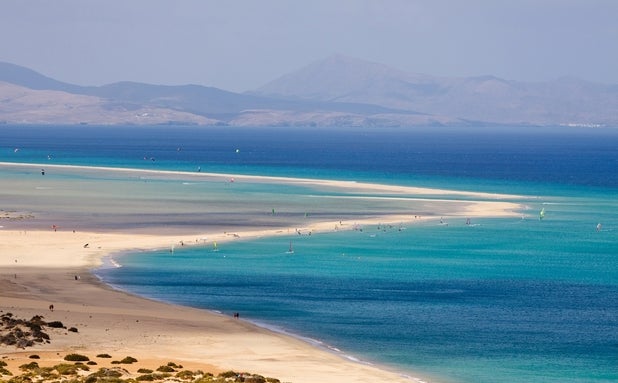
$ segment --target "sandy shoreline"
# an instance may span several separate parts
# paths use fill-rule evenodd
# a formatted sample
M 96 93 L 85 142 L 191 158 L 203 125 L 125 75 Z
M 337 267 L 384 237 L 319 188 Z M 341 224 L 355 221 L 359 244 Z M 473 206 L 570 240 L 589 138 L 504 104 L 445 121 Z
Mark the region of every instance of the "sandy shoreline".
M 29 362 L 27 356 L 33 353 L 49 356 L 52 361 L 57 352 L 77 352 L 91 356 L 102 352 L 122 358 L 129 355 L 136 357 L 142 365 L 159 366 L 171 361 L 212 372 L 230 370 L 247 371 L 277 378 L 284 382 L 409 382 L 411 378 L 373 366 L 357 363 L 289 336 L 271 332 L 227 315 L 157 302 L 116 291 L 100 282 L 89 271 L 100 265 L 105 256 L 121 252 L 169 248 L 173 246 L 208 246 L 215 241 L 247 240 L 271 235 L 287 235 L 291 228 L 315 233 L 351 229 L 357 225 L 383 224 L 419 221 L 433 217 L 416 217 L 409 214 L 369 214 L 352 219 L 309 221 L 298 220 L 297 226 L 259 227 L 260 223 L 237 228 L 233 233 L 221 230 L 201 231 L 194 226 L 183 233 L 165 234 L 161 228 L 116 232 L 42 228 L 30 229 L 20 219 L 0 221 L 0 285 L 0 309 L 25 319 L 38 314 L 44 315 L 46 320 L 57 320 L 79 329 L 78 333 L 61 332 L 52 337 L 52 343 L 24 350 L 9 346 L 0 345 L 0 356 L 14 366 Z M 521 206 L 508 201 L 516 196 L 497 195 L 346 182 L 249 176 L 174 172 L 144 171 L 137 169 L 96 168 L 61 166 L 57 169 L 73 169 L 79 171 L 129 172 L 164 177 L 209 177 L 219 179 L 230 178 L 278 183 L 300 183 L 326 187 L 410 196 L 419 195 L 439 195 L 442 199 L 432 200 L 434 204 L 452 203 L 452 216 L 516 216 Z M 36 168 L 43 165 L 2 163 L 0 166 Z M 454 203 L 446 197 L 485 198 Z M 1 206 L 6 212 L 12 206 Z M 53 313 L 47 308 L 54 304 Z
M 291 184 L 303 184 L 360 190 L 369 190 L 402 194 L 438 195 L 463 196 L 482 198 L 508 199 L 521 198 L 521 196 L 506 194 L 487 193 L 430 188 L 425 188 L 408 186 L 390 185 L 362 182 L 319 179 L 285 177 L 231 174 L 224 173 L 192 172 L 161 170 L 150 170 L 146 169 L 69 165 L 45 164 L 0 162 L 0 167 L 19 167 L 33 169 L 51 168 L 81 170 L 94 170 L 112 172 L 120 172 L 130 174 L 139 174 L 164 177 L 179 176 L 200 179 L 239 180 L 256 181 Z
M 121 251 L 138 251 L 153 248 L 164 248 L 170 243 L 190 242 L 190 237 L 110 234 L 63 231 L 32 232 L 0 230 L 0 263 L 2 270 L 0 277 L 0 310 L 27 320 L 35 315 L 43 315 L 47 321 L 58 320 L 79 330 L 77 334 L 64 332 L 52 337 L 52 343 L 23 350 L 10 346 L 0 346 L 0 356 L 13 367 L 30 362 L 27 357 L 32 354 L 47 355 L 51 362 L 60 363 L 57 352 L 76 352 L 91 356 L 104 352 L 119 357 L 132 356 L 140 360 L 139 367 L 155 368 L 171 361 L 190 367 L 216 373 L 228 370 L 245 371 L 278 378 L 286 382 L 346 382 L 411 381 L 399 374 L 351 361 L 292 337 L 266 330 L 228 315 L 157 302 L 114 290 L 98 281 L 89 271 L 100 263 L 103 256 Z M 239 232 L 239 237 L 247 239 L 267 235 L 275 235 L 281 230 L 258 232 Z M 215 236 L 219 242 L 231 240 L 231 236 Z M 48 308 L 50 304 L 55 305 L 52 313 Z

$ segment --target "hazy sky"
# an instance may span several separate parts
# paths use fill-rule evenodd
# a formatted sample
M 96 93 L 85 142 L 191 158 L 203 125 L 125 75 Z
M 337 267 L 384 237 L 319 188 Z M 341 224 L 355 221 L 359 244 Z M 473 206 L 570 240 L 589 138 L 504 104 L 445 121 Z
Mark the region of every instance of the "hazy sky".
M 160 84 L 198 84 L 236 91 L 252 90 L 278 77 L 336 53 L 385 64 L 407 72 L 447 76 L 493 75 L 512 80 L 535 81 L 550 80 L 563 76 L 573 76 L 598 82 L 618 84 L 618 0 L 100 0 L 1 0 L 0 5 L 0 60 L 25 66 L 58 80 L 83 85 L 97 85 L 126 80 Z

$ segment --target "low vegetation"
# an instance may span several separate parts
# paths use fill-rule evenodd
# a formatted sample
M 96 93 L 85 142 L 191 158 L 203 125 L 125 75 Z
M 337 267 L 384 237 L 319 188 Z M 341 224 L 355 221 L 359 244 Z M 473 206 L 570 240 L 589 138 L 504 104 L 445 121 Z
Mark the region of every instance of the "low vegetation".
M 8 369 L 6 369 L 7 363 L 3 361 L 0 360 L 0 376 L 5 375 L 12 375 Z
M 43 316 L 37 314 L 28 320 L 15 318 L 12 313 L 5 313 L 0 316 L 0 345 L 6 345 L 24 349 L 28 347 L 32 347 L 36 344 L 50 343 L 50 335 L 45 331 L 47 328 L 58 329 L 66 329 L 63 323 L 59 321 L 46 322 Z M 77 328 L 71 327 L 69 331 L 74 332 L 78 332 Z
M 280 383 L 278 379 L 265 377 L 260 375 L 243 372 L 227 371 L 216 376 L 209 372 L 185 370 L 182 365 L 172 362 L 160 366 L 156 371 L 140 367 L 133 373 L 121 367 L 101 367 L 96 371 L 91 371 L 91 367 L 98 364 L 86 355 L 71 353 L 64 356 L 63 360 L 70 363 L 62 363 L 49 367 L 45 367 L 46 363 L 38 354 L 32 354 L 27 358 L 37 360 L 22 364 L 11 371 L 6 361 L 0 359 L 0 383 L 122 383 L 153 382 L 180 383 Z M 0 345 L 7 345 L 25 349 L 39 343 L 50 343 L 50 336 L 44 331 L 48 328 L 55 329 L 62 329 L 66 331 L 77 333 L 77 329 L 73 326 L 67 330 L 63 323 L 58 321 L 46 322 L 42 316 L 37 315 L 28 320 L 14 318 L 13 313 L 5 313 L 0 316 Z M 119 364 L 130 365 L 139 362 L 135 357 L 127 356 L 120 360 L 114 360 L 108 363 L 115 365 Z M 102 353 L 95 356 L 101 359 L 112 359 L 111 355 Z
M 102 367 L 95 371 L 91 371 L 89 366 L 82 362 L 91 360 L 86 355 L 76 354 L 68 354 L 62 359 L 76 363 L 62 363 L 49 367 L 43 367 L 36 361 L 20 365 L 17 371 L 11 371 L 7 369 L 8 364 L 0 359 L 0 383 L 42 383 L 46 382 L 63 383 L 135 383 L 139 382 L 188 383 L 280 383 L 279 379 L 264 377 L 260 375 L 243 372 L 227 371 L 217 375 L 199 370 L 185 370 L 182 365 L 171 362 L 161 366 L 155 371 L 144 368 L 139 368 L 133 373 L 121 367 L 106 368 Z M 122 359 L 125 364 L 137 363 L 137 359 L 129 356 Z M 106 354 L 98 354 L 98 358 L 112 358 Z
M 91 360 L 87 356 L 78 354 L 69 354 L 64 357 L 64 360 L 69 361 L 87 361 Z
M 130 356 L 128 356 L 119 361 L 113 361 L 110 363 L 115 364 L 132 364 L 137 362 L 138 360 Z

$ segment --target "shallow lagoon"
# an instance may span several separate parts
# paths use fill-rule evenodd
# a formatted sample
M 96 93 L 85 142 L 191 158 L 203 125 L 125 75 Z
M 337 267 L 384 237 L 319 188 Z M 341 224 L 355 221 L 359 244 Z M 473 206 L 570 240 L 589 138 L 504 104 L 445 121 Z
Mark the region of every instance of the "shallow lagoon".
M 59 136 L 38 137 L 18 136 L 22 162 L 46 162 L 46 152 L 53 151 L 52 162 L 140 167 L 149 169 L 220 170 L 224 172 L 371 180 L 388 183 L 520 194 L 526 207 L 519 218 L 475 219 L 467 226 L 464 216 L 447 219 L 448 226 L 439 224 L 437 205 L 411 207 L 409 213 L 437 212 L 435 221 L 386 228 L 366 227 L 359 231 L 271 238 L 252 242 L 234 241 L 213 252 L 211 247 L 139 254 L 122 258 L 123 268 L 99 272 L 107 281 L 147 296 L 227 312 L 241 312 L 244 318 L 313 338 L 361 359 L 383 363 L 404 370 L 419 371 L 436 381 L 473 382 L 609 382 L 618 379 L 616 364 L 618 324 L 617 197 L 615 165 L 618 161 L 616 135 L 606 132 L 587 134 L 581 131 L 563 135 L 519 133 L 513 129 L 497 134 L 404 133 L 344 132 L 316 137 L 306 130 L 295 134 L 236 135 L 219 131 L 218 141 L 191 140 L 197 133 L 191 129 L 172 135 L 158 128 L 148 141 L 96 138 L 103 152 L 87 151 L 92 132 L 77 138 L 79 145 L 64 145 Z M 92 208 L 98 220 L 110 211 L 109 228 L 114 229 L 114 218 L 132 228 L 170 222 L 169 230 L 181 230 L 201 225 L 213 206 L 220 207 L 218 218 L 230 228 L 250 215 L 265 224 L 279 224 L 309 212 L 309 218 L 321 219 L 333 211 L 401 211 L 410 201 L 345 198 L 331 190 L 258 184 L 232 185 L 224 182 L 206 189 L 173 180 L 120 180 L 110 177 L 104 181 L 85 178 L 70 190 L 58 189 L 53 205 L 58 213 L 85 214 L 70 203 L 88 194 L 102 199 L 116 192 L 130 197 L 121 203 Z M 14 176 L 28 178 L 34 198 L 28 203 L 29 194 L 11 201 L 28 209 L 33 201 L 40 201 L 40 174 Z M 139 206 L 162 208 L 145 220 Z M 157 161 L 144 161 L 143 153 L 154 153 Z M 15 159 L 10 144 L 2 157 Z M 539 208 L 546 207 L 546 219 L 538 220 Z M 295 254 L 285 254 L 291 240 Z M 29 149 L 29 138 L 39 147 Z M 269 214 L 275 203 L 278 215 Z

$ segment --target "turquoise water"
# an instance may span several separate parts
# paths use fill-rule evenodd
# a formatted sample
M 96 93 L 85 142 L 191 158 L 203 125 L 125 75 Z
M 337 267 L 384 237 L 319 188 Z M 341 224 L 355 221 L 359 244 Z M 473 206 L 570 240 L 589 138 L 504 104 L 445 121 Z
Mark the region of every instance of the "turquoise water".
M 449 132 L 376 133 L 338 130 L 331 135 L 305 131 L 280 135 L 280 131 L 220 133 L 216 142 L 208 139 L 214 133 L 194 130 L 175 132 L 173 144 L 167 131 L 159 128 L 142 140 L 143 133 L 130 135 L 131 141 L 94 133 L 27 136 L 14 132 L 1 138 L 19 144 L 20 162 L 52 162 L 140 167 L 150 169 L 219 170 L 228 172 L 380 181 L 393 184 L 430 186 L 518 194 L 524 207 L 519 218 L 474 218 L 469 224 L 462 218 L 408 223 L 391 227 L 365 226 L 360 230 L 308 235 L 293 235 L 220 244 L 216 252 L 209 246 L 125 255 L 117 259 L 124 267 L 97 270 L 102 280 L 129 291 L 162 300 L 230 313 L 239 312 L 242 318 L 311 339 L 359 359 L 378 363 L 436 382 L 474 383 L 505 382 L 618 382 L 618 133 L 578 131 L 563 135 L 510 131 L 487 135 L 486 130 L 456 134 Z M 307 190 L 293 187 L 278 190 L 278 185 L 253 185 L 240 194 L 244 202 L 259 201 L 305 201 Z M 14 145 L 3 144 L 0 160 L 15 160 Z M 539 209 L 546 209 L 545 219 L 539 220 Z M 88 149 L 93 141 L 101 150 Z M 295 253 L 286 253 L 291 242 Z
M 592 222 L 574 225 L 580 218 L 582 204 L 590 205 L 591 201 L 576 201 L 577 207 L 564 203 L 551 210 L 552 219 L 478 219 L 468 226 L 463 219 L 450 221 L 448 226 L 433 222 L 394 228 L 365 227 L 362 232 L 358 231 L 263 239 L 258 241 L 225 243 L 215 253 L 211 248 L 177 250 L 172 256 L 167 252 L 144 253 L 121 258 L 122 268 L 102 273 L 104 279 L 136 293 L 193 306 L 242 313 L 243 317 L 320 341 L 365 360 L 387 364 L 400 369 L 420 371 L 438 381 L 473 382 L 608 382 L 618 379 L 617 365 L 618 287 L 616 251 L 617 234 L 612 230 L 597 232 Z M 607 217 L 606 226 L 617 227 L 616 217 Z M 289 241 L 293 242 L 294 254 L 286 254 Z

